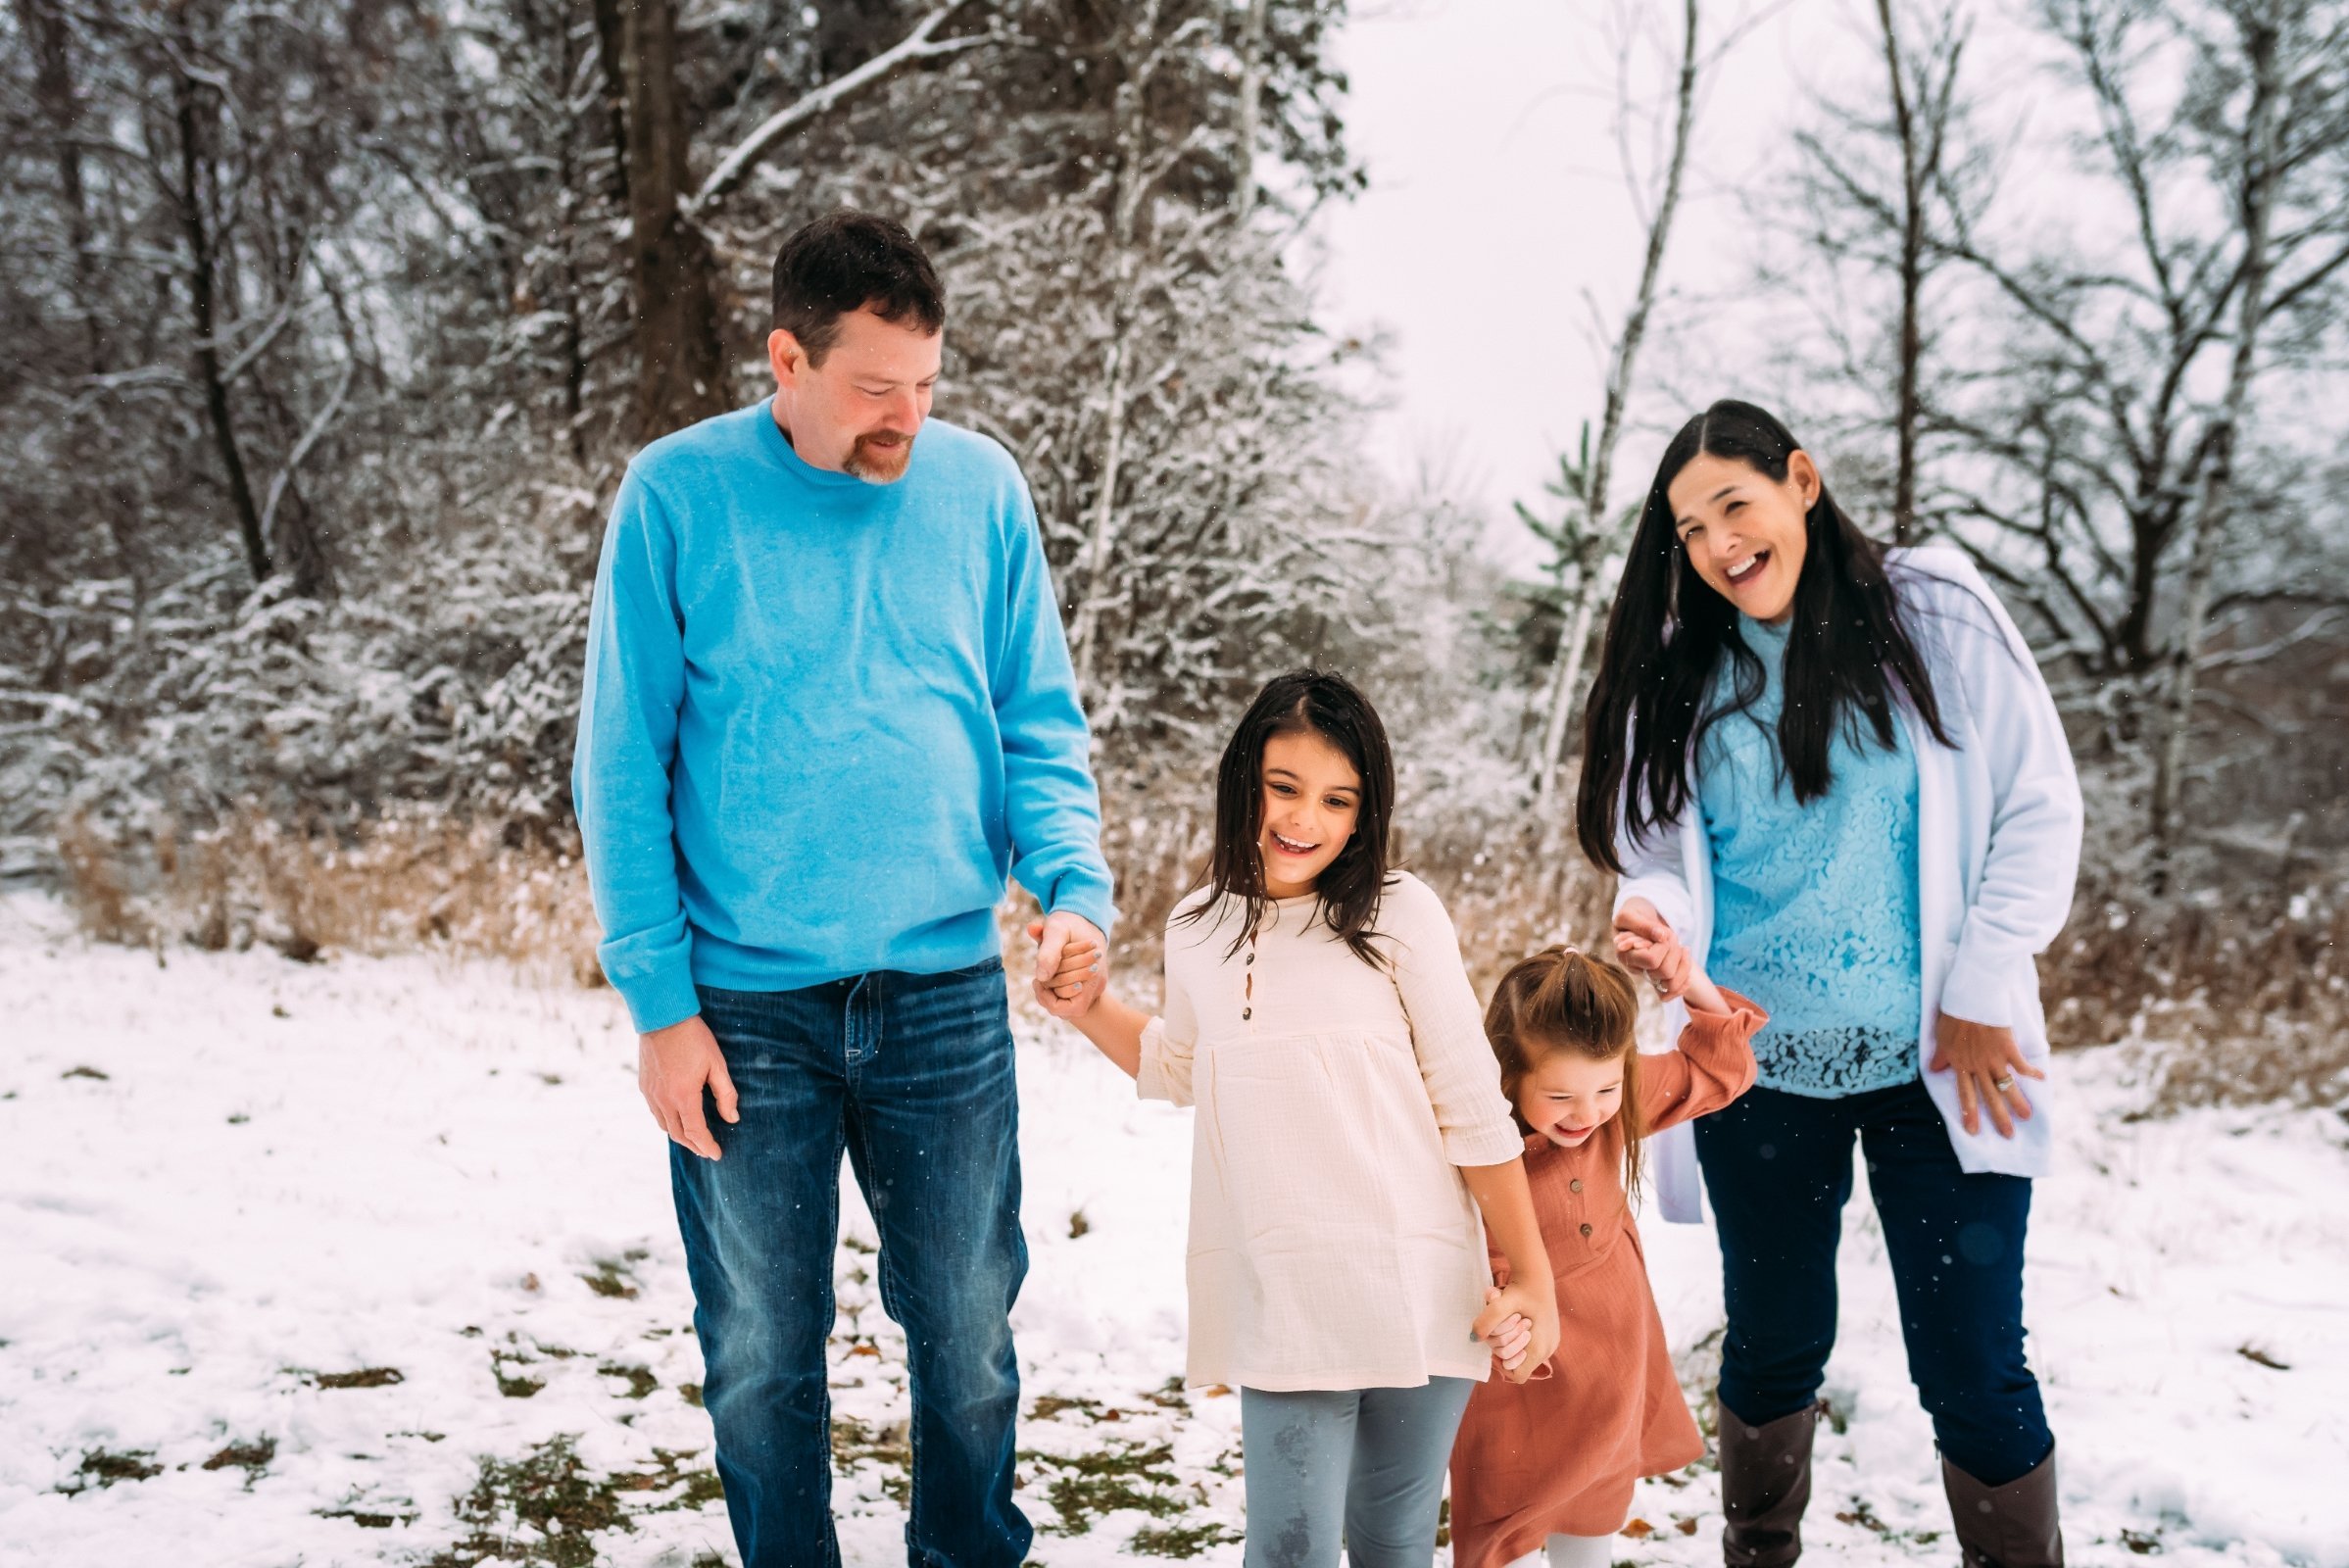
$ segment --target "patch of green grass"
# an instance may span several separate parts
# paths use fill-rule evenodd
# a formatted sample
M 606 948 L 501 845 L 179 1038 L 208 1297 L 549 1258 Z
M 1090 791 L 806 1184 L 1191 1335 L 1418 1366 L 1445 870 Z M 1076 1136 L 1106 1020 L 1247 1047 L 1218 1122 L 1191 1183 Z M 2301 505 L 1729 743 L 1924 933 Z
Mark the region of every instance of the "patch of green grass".
M 571 1436 L 557 1437 L 514 1462 L 483 1456 L 476 1486 L 454 1503 L 458 1519 L 472 1529 L 468 1537 L 426 1561 L 425 1568 L 468 1568 L 492 1556 L 511 1562 L 547 1564 L 557 1568 L 590 1568 L 600 1559 L 594 1537 L 601 1532 L 632 1529 L 613 1478 L 591 1476 L 579 1462 Z
M 1194 1500 L 1179 1491 L 1181 1484 L 1171 1470 L 1172 1445 L 1145 1446 L 1112 1442 L 1095 1452 L 1068 1458 L 1032 1453 L 1025 1456 L 1055 1471 L 1043 1489 L 1059 1519 L 1048 1532 L 1068 1537 L 1088 1532 L 1098 1517 L 1124 1509 L 1137 1509 L 1162 1521 L 1189 1511 Z
M 513 1398 L 529 1398 L 545 1387 L 545 1381 L 518 1375 L 510 1375 L 499 1362 L 493 1361 L 493 1374 L 502 1396 Z
M 276 1449 L 275 1438 L 267 1436 L 251 1442 L 231 1442 L 202 1463 L 201 1468 L 207 1471 L 216 1471 L 227 1468 L 240 1468 L 246 1472 L 246 1486 L 249 1490 L 273 1459 Z
M 1195 1525 L 1149 1525 L 1140 1530 L 1129 1540 L 1127 1549 L 1136 1554 L 1185 1559 L 1198 1556 L 1210 1547 L 1239 1541 L 1241 1537 L 1213 1522 Z
M 689 1382 L 677 1385 L 677 1392 L 688 1404 L 696 1408 L 704 1408 L 704 1393 L 702 1384 Z
M 624 1259 L 597 1259 L 593 1261 L 594 1272 L 580 1275 L 580 1279 L 599 1297 L 619 1299 L 635 1299 L 639 1293 L 628 1262 L 645 1254 L 638 1252 Z
M 60 1074 L 62 1079 L 85 1079 L 97 1081 L 110 1081 L 110 1075 L 104 1071 L 87 1065 L 77 1065 Z
M 699 1450 L 655 1449 L 657 1467 L 653 1470 L 621 1473 L 612 1478 L 614 1492 L 629 1493 L 664 1491 L 682 1484 L 682 1490 L 674 1496 L 646 1506 L 637 1511 L 653 1513 L 701 1508 L 723 1499 L 722 1482 L 714 1469 L 705 1468 L 687 1471 L 682 1464 Z
M 121 1482 L 144 1481 L 162 1473 L 164 1467 L 154 1462 L 153 1450 L 110 1450 L 102 1447 L 85 1450 L 74 1479 L 59 1486 L 58 1491 L 70 1495 L 94 1488 L 103 1489 Z
M 901 1504 L 908 1503 L 910 1492 L 910 1453 L 908 1429 L 904 1422 L 876 1428 L 854 1417 L 834 1414 L 831 1425 L 831 1444 L 836 1472 L 851 1475 L 859 1462 L 870 1460 L 884 1467 L 881 1483 L 885 1494 Z
M 625 1365 L 608 1362 L 597 1367 L 601 1375 L 625 1379 L 629 1386 L 625 1397 L 641 1400 L 660 1386 L 657 1378 L 648 1367 L 636 1364 Z
M 405 1381 L 403 1372 L 391 1367 L 369 1367 L 347 1372 L 316 1374 L 314 1378 L 317 1388 L 326 1390 L 368 1389 L 399 1384 Z

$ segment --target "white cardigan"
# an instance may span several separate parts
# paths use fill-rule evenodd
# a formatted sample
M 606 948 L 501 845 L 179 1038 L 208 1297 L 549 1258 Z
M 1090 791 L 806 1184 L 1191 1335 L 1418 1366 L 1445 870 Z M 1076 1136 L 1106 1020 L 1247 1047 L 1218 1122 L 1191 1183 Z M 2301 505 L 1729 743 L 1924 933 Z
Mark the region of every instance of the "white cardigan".
M 1890 551 L 1886 564 L 1956 749 L 1942 746 L 1914 714 L 1901 708 L 1918 766 L 1919 902 L 1924 1003 L 1919 1027 L 1920 1067 L 1931 1060 L 1938 1013 L 2013 1029 L 2027 1058 L 2041 1062 L 2050 1052 L 2034 962 L 2065 923 L 2073 898 L 2082 832 L 2082 804 L 2064 729 L 2030 648 L 1972 562 L 1952 547 Z M 1713 913 L 1710 857 L 1691 771 L 1690 806 L 1647 843 L 1618 833 L 1625 873 L 1615 903 L 1647 898 L 1696 956 L 1709 952 Z M 2046 1083 L 2020 1079 L 2035 1112 L 2005 1139 L 1983 1113 L 1978 1134 L 1964 1131 L 1954 1072 L 1922 1071 L 1965 1171 L 2044 1175 L 2051 1147 Z M 1654 1170 L 1662 1210 L 1669 1221 L 1696 1222 L 1701 1212 L 1692 1130 L 1686 1124 L 1656 1136 Z M 1667 1038 L 1678 1038 L 1686 1011 L 1674 1003 Z

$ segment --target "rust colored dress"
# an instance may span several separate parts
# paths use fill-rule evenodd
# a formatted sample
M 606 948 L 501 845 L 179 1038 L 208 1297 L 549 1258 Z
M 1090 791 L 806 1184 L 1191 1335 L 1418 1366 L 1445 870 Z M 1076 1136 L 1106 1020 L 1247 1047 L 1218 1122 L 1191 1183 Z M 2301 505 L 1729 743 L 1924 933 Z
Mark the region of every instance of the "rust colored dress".
M 1527 1138 L 1525 1161 L 1537 1215 L 1556 1279 L 1562 1336 L 1547 1376 L 1517 1385 L 1495 1376 L 1473 1392 L 1451 1459 L 1451 1523 L 1455 1568 L 1495 1568 L 1542 1548 L 1549 1534 L 1607 1537 L 1623 1527 L 1637 1478 L 1673 1471 L 1701 1457 L 1703 1445 L 1677 1379 L 1622 1183 L 1623 1130 L 1617 1117 L 1579 1149 L 1562 1149 L 1538 1136 Z M 1674 1050 L 1639 1057 L 1639 1100 L 1652 1131 L 1724 1107 L 1752 1085 L 1756 1070 L 1749 1041 L 1767 1018 L 1745 999 L 1724 991 L 1733 1010 L 1725 1015 L 1695 1013 Z

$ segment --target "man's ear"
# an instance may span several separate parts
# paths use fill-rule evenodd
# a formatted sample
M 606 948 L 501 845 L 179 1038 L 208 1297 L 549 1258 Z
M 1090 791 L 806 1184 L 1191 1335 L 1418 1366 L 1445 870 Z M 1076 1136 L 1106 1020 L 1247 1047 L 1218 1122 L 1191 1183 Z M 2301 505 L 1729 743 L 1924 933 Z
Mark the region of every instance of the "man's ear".
M 767 342 L 770 366 L 780 389 L 793 390 L 800 374 L 807 366 L 807 358 L 795 335 L 787 330 L 778 328 L 770 332 Z

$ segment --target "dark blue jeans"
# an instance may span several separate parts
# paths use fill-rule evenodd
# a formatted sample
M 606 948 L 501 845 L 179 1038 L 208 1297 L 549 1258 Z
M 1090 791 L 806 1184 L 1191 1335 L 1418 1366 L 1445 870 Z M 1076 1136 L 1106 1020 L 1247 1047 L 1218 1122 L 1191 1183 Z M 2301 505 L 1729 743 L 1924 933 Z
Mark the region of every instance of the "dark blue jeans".
M 2025 1361 L 2022 1274 L 2031 1183 L 2025 1178 L 1961 1170 L 1941 1116 L 1919 1080 L 1840 1099 L 1814 1099 L 1757 1087 L 1730 1106 L 1693 1123 L 1700 1165 L 1718 1218 L 1728 1317 L 1719 1397 L 1731 1412 L 1757 1427 L 1804 1408 L 1816 1398 L 1837 1328 L 1836 1255 L 1843 1207 L 1851 1193 L 1855 1136 L 1864 1153 L 1894 1281 L 1911 1375 L 1947 1460 L 1988 1486 L 2003 1485 L 2034 1469 L 2053 1448 L 2036 1381 Z
M 713 1163 L 671 1144 L 672 1186 L 697 1304 L 695 1324 L 706 1363 L 705 1403 L 716 1431 L 716 1460 L 744 1568 L 835 1568 L 840 1558 L 829 1506 L 832 1472 L 826 1348 L 835 1314 L 833 1286 L 842 1153 L 846 1153 L 878 1225 L 881 1303 L 906 1334 L 911 1410 L 908 1561 L 922 1568 L 1018 1568 L 1033 1533 L 1012 1499 L 1018 1376 L 1007 1316 L 1027 1268 L 1019 1206 L 1014 1063 L 1003 970 L 996 960 L 940 976 L 880 972 L 787 993 L 701 992 L 704 1018 L 718 1041 L 740 1099 L 740 1122 L 709 1121 L 725 1157 Z

